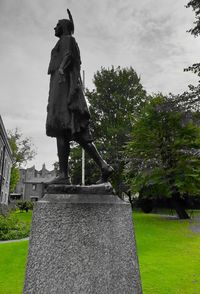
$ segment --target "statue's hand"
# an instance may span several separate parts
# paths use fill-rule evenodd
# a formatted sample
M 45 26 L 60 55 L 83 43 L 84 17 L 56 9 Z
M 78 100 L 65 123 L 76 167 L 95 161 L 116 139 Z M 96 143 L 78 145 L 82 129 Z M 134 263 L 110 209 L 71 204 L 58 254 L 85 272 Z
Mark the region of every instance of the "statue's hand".
M 58 71 L 60 75 L 64 75 L 64 72 L 62 68 L 58 68 L 60 69 Z
M 66 81 L 63 69 L 61 68 L 60 67 L 58 71 L 60 76 L 59 83 L 64 83 Z

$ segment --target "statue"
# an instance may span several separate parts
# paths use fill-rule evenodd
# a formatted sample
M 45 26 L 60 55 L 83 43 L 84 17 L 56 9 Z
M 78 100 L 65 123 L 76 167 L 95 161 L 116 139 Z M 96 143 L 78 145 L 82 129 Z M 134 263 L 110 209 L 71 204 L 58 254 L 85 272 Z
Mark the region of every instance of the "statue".
M 63 19 L 59 20 L 55 28 L 55 36 L 60 38 L 52 50 L 48 73 L 50 76 L 50 85 L 47 111 L 46 132 L 47 136 L 56 137 L 57 141 L 57 148 L 59 163 L 59 175 L 50 183 L 55 184 L 65 184 L 70 185 L 71 183 L 70 177 L 68 171 L 68 159 L 70 152 L 70 141 L 74 140 L 81 145 L 99 167 L 101 171 L 101 179 L 96 183 L 102 183 L 107 182 L 109 177 L 113 171 L 113 168 L 105 162 L 95 147 L 90 130 L 90 113 L 83 93 L 82 84 L 80 73 L 80 69 L 81 63 L 79 47 L 75 39 L 72 35 L 74 32 L 74 25 L 72 16 L 69 10 L 67 10 L 70 19 Z

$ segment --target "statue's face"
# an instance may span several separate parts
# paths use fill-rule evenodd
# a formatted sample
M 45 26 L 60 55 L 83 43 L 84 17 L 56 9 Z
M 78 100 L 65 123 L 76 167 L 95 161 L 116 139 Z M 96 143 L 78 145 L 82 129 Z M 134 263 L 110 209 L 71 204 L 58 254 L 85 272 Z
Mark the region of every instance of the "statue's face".
M 55 28 L 54 27 L 55 33 L 56 38 L 57 37 L 61 37 L 62 33 L 63 35 L 63 30 L 61 24 L 58 22 Z

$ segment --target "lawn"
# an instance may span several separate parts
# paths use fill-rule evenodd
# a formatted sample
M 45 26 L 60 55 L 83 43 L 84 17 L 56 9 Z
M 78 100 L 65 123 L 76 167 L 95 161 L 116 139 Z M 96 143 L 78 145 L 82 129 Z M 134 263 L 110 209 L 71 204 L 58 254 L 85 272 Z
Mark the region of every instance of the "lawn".
M 31 219 L 32 213 L 33 212 L 29 210 L 28 212 L 21 212 L 18 210 L 19 211 L 15 211 L 13 214 L 22 222 L 26 223 L 26 225 L 30 226 Z
M 137 245 L 143 289 L 143 294 L 196 294 L 200 293 L 200 232 L 194 228 L 200 224 L 190 220 L 182 221 L 175 219 L 172 217 L 167 219 L 166 217 L 153 214 L 145 214 L 137 212 L 134 215 L 134 219 Z M 28 243 L 27 241 L 0 244 L 0 293 L 5 294 L 21 294 L 22 288 Z M 19 217 L 27 219 L 27 223 L 31 219 L 24 212 Z
M 200 223 L 194 221 L 182 220 L 177 220 L 172 217 L 167 219 L 166 217 L 153 214 L 147 214 L 137 213 L 134 214 L 136 237 L 139 260 L 142 283 L 143 293 L 164 294 L 196 294 L 200 293 L 200 232 L 193 232 L 190 228 L 198 228 Z
M 0 293 L 3 294 L 21 294 L 22 292 L 22 287 L 24 276 L 24 272 L 28 245 L 28 241 L 23 241 L 19 242 L 0 244 Z

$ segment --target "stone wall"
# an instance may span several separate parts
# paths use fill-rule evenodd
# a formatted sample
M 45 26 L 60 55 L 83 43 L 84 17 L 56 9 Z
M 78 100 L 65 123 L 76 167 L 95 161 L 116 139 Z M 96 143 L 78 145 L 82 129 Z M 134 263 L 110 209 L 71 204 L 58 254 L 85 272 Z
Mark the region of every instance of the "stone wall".
M 0 115 L 0 203 L 8 205 L 9 188 L 10 180 L 10 175 L 12 164 L 12 152 L 8 141 L 7 134 L 4 127 L 3 122 Z

